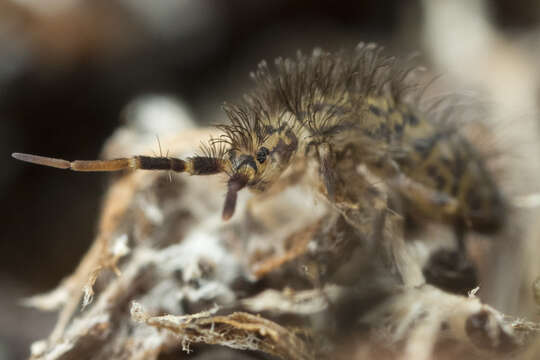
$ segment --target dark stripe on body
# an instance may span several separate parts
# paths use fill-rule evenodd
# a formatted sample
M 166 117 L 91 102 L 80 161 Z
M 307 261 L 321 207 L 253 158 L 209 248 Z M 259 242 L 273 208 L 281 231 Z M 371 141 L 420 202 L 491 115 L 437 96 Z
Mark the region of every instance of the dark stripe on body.
M 420 121 L 419 120 L 415 115 L 411 114 L 406 114 L 404 117 L 406 123 L 412 126 L 412 127 L 416 127 L 418 125 Z
M 440 134 L 437 134 L 431 137 L 418 139 L 414 141 L 414 148 L 416 152 L 420 154 L 423 159 L 427 159 L 436 145 L 439 140 L 440 140 L 441 136 Z
M 379 117 L 382 115 L 383 111 L 378 107 L 374 105 L 369 105 L 369 111 L 376 116 Z
M 293 154 L 298 148 L 298 140 L 290 128 L 285 132 L 285 136 L 289 139 L 289 144 L 285 143 L 285 142 L 281 137 L 274 148 L 270 150 L 269 155 L 272 156 L 275 152 L 279 155 L 284 164 L 288 163 Z
M 265 133 L 268 135 L 272 135 L 277 132 L 280 133 L 285 129 L 285 125 L 282 125 L 278 128 L 276 128 L 270 125 L 265 125 L 264 130 L 265 128 Z

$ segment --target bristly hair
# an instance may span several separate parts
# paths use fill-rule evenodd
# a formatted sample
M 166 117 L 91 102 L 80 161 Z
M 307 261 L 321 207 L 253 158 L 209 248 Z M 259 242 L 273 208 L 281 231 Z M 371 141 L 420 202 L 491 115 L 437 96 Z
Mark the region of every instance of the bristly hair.
M 195 155 L 200 157 L 207 158 L 210 162 L 207 166 L 214 168 L 220 168 L 222 165 L 222 160 L 224 160 L 229 150 L 227 146 L 216 138 L 212 137 L 206 142 L 201 142 L 198 153 Z M 223 170 L 227 171 L 230 170 L 226 168 Z
M 199 150 L 200 150 L 198 155 L 203 157 L 214 158 L 218 160 L 224 159 L 226 155 L 229 150 L 227 146 L 218 138 L 210 137 L 207 143 L 201 142 Z
M 396 104 L 403 102 L 407 94 L 416 89 L 418 84 L 408 81 L 409 74 L 417 68 L 408 61 L 399 61 L 395 58 L 382 55 L 383 48 L 374 44 L 366 44 L 360 43 L 353 52 L 342 51 L 331 53 L 316 49 L 309 56 L 298 52 L 295 59 L 277 58 L 272 72 L 265 61 L 261 62 L 256 71 L 250 74 L 257 85 L 250 95 L 246 95 L 240 105 L 224 105 L 224 109 L 230 120 L 230 124 L 217 126 L 225 133 L 218 140 L 232 147 L 252 151 L 264 142 L 268 135 L 268 125 L 278 129 L 284 122 L 290 128 L 306 127 L 313 136 L 330 136 L 348 128 L 361 125 L 362 114 L 365 110 L 365 98 L 371 96 L 387 96 Z
M 242 150 L 250 152 L 256 151 L 257 148 L 265 142 L 268 136 L 268 129 L 267 125 L 271 125 L 272 120 L 269 113 L 250 105 L 246 102 L 245 104 L 235 105 L 224 103 L 223 108 L 230 120 L 230 124 L 222 124 L 215 126 L 224 132 L 219 138 L 213 140 L 213 144 L 228 145 L 230 149 Z

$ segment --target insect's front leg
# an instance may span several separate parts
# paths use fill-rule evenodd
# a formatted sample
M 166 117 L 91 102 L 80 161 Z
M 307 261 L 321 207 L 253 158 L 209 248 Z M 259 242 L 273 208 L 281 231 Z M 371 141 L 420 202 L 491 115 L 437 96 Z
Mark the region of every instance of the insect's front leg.
M 395 275 L 402 284 L 409 286 L 415 286 L 423 283 L 424 279 L 419 265 L 411 258 L 406 247 L 404 239 L 403 217 L 388 208 L 389 186 L 374 175 L 359 171 L 357 159 L 346 154 L 354 154 L 355 150 L 344 147 L 342 152 L 335 153 L 334 162 L 331 168 L 335 186 L 335 199 L 330 201 L 331 205 L 341 213 L 346 222 L 354 228 L 360 243 L 367 244 L 364 251 L 368 251 L 374 256 L 380 258 L 380 265 L 385 268 L 391 274 Z
M 311 145 L 315 148 L 315 155 L 319 162 L 319 175 L 325 190 L 327 198 L 332 202 L 336 197 L 336 191 L 338 187 L 343 188 L 336 166 L 337 166 L 337 157 L 332 145 L 329 143 L 325 142 Z
M 442 221 L 456 217 L 459 210 L 459 203 L 457 199 L 445 193 L 432 189 L 402 173 L 401 173 L 391 179 L 392 187 L 405 199 L 414 206 L 415 209 L 423 214 L 427 218 Z
M 323 193 L 327 198 L 330 204 L 339 210 L 351 225 L 358 229 L 364 235 L 372 234 L 378 231 L 373 229 L 373 225 L 383 212 L 387 210 L 387 203 L 386 192 L 370 182 L 366 176 L 358 171 L 358 160 L 355 155 L 355 150 L 353 146 L 345 146 L 338 150 L 334 148 L 335 144 L 321 143 L 316 146 L 316 156 L 319 162 L 319 172 Z

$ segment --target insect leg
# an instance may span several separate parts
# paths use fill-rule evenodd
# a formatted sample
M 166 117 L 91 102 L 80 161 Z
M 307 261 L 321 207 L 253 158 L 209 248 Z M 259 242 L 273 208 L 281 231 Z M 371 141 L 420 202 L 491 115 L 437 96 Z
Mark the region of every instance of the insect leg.
M 340 177 L 336 191 L 340 195 L 332 205 L 342 214 L 346 222 L 354 227 L 358 236 L 368 245 L 366 249 L 373 251 L 372 255 L 379 257 L 381 265 L 398 277 L 399 281 L 408 286 L 417 286 L 425 281 L 420 268 L 408 252 L 404 240 L 403 218 L 388 208 L 388 190 L 384 183 L 371 184 L 371 180 L 356 172 L 350 171 L 344 173 L 338 172 Z M 339 189 L 342 185 L 346 189 Z
M 404 198 L 409 200 L 423 213 L 431 217 L 438 218 L 451 218 L 455 217 L 459 210 L 459 204 L 457 199 L 446 194 L 430 188 L 412 179 L 403 173 L 402 173 L 398 175 L 391 181 L 393 185 Z
M 337 183 L 338 179 L 336 176 L 335 165 L 336 167 L 336 159 L 335 154 L 332 150 L 331 144 L 326 143 L 321 143 L 316 147 L 317 155 L 320 165 L 320 174 L 326 189 L 328 199 L 332 201 L 335 199 Z
M 458 200 L 444 193 L 432 189 L 409 178 L 403 174 L 399 174 L 394 183 L 401 195 L 414 204 L 415 211 L 419 211 L 425 216 L 436 219 L 450 221 L 453 225 L 456 242 L 456 249 L 441 249 L 433 253 L 423 269 L 423 273 L 428 283 L 432 284 L 451 292 L 461 294 L 465 294 L 477 285 L 478 278 L 475 267 L 467 254 L 465 239 L 467 226 L 459 214 L 460 210 Z

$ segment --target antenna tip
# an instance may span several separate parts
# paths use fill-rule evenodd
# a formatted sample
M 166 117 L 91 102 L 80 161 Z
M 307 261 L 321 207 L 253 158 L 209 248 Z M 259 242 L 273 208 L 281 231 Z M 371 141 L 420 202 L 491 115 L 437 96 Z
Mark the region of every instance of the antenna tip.
M 29 155 L 27 154 L 15 152 L 11 154 L 12 158 L 22 161 L 27 161 L 27 159 Z
M 71 165 L 70 162 L 65 160 L 29 154 L 21 153 L 12 153 L 12 157 L 20 161 L 46 166 L 53 167 L 61 169 L 70 169 Z

